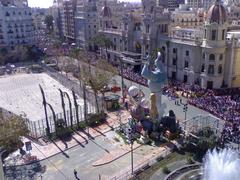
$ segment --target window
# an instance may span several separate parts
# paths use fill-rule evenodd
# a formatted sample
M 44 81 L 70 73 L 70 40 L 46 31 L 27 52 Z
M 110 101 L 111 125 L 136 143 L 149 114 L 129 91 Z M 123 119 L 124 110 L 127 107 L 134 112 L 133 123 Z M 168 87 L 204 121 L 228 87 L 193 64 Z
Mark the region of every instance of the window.
M 220 54 L 219 60 L 221 60 L 219 61 L 223 60 L 223 54 Z
M 226 39 L 225 38 L 225 28 L 222 32 L 222 40 Z
M 149 45 L 147 43 L 146 48 L 147 51 L 149 49 Z
M 214 65 L 209 65 L 208 70 L 208 74 L 214 74 Z
M 183 82 L 186 83 L 187 83 L 188 79 L 188 76 L 186 75 L 184 75 L 184 79 Z
M 210 54 L 209 57 L 210 62 L 211 61 L 215 61 L 215 55 L 214 54 Z
M 186 51 L 185 55 L 186 53 L 186 56 L 189 56 L 189 51 Z
M 201 68 L 201 72 L 204 72 L 205 68 L 205 67 L 204 63 Z
M 146 33 L 149 33 L 149 29 L 150 29 L 149 25 L 146 25 Z
M 219 65 L 218 68 L 218 73 L 221 74 L 222 74 L 222 65 Z
M 207 34 L 206 28 L 204 31 L 204 38 L 206 38 Z
M 203 53 L 202 56 L 203 59 L 205 59 L 205 53 Z
M 172 64 L 175 65 L 177 64 L 177 59 L 175 58 L 173 58 L 173 60 Z
M 185 61 L 184 67 L 187 68 L 189 67 L 189 65 L 188 61 Z
M 212 39 L 210 40 L 216 40 L 217 38 L 217 31 L 216 30 L 212 30 Z
M 173 48 L 173 53 L 177 53 L 177 49 L 175 48 Z
M 165 51 L 165 47 L 163 45 L 162 50 L 164 53 Z

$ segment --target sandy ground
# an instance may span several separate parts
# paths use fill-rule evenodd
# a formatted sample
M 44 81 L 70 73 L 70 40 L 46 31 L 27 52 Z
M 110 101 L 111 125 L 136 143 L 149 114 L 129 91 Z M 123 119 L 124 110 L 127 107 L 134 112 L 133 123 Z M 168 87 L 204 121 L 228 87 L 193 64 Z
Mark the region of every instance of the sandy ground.
M 39 84 L 42 86 L 45 92 L 47 102 L 52 105 L 54 109 L 56 114 L 62 112 L 61 100 L 60 95 L 59 88 L 64 91 L 68 93 L 73 104 L 72 92 L 55 80 L 43 72 L 42 74 L 19 74 L 7 76 L 0 76 L 0 107 L 5 109 L 18 115 L 25 115 L 28 119 L 32 121 L 36 121 L 45 118 L 44 111 L 42 100 L 42 96 L 40 91 Z M 83 99 L 78 98 L 78 103 L 80 106 L 83 105 Z M 66 109 L 69 109 L 68 104 L 68 100 L 65 96 Z

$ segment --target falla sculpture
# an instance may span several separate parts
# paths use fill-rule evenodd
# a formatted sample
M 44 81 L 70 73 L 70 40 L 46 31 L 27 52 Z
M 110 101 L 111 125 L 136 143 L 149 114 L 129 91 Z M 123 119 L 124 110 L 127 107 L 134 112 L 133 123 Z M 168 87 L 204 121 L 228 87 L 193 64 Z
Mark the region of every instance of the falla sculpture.
M 163 116 L 162 94 L 162 89 L 163 85 L 167 82 L 167 75 L 162 62 L 162 57 L 160 52 L 158 52 L 158 55 L 156 60 L 154 61 L 151 60 L 150 56 L 148 56 L 147 61 L 144 66 L 142 70 L 141 75 L 147 79 L 148 81 L 148 85 L 151 92 L 150 97 L 150 113 L 151 119 L 156 119 L 160 120 Z

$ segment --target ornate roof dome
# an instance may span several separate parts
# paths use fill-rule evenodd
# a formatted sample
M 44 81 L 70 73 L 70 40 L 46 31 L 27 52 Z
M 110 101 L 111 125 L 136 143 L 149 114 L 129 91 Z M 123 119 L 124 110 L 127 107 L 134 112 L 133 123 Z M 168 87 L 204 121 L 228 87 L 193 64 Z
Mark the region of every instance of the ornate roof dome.
M 107 5 L 106 1 L 104 1 L 104 6 L 102 7 L 101 14 L 99 14 L 103 17 L 109 17 L 109 19 L 112 15 L 111 10 Z
M 220 0 L 216 0 L 214 4 L 210 7 L 207 13 L 207 18 L 206 20 L 210 23 L 216 23 L 220 24 L 225 23 L 227 19 L 227 15 L 226 10 L 220 2 Z

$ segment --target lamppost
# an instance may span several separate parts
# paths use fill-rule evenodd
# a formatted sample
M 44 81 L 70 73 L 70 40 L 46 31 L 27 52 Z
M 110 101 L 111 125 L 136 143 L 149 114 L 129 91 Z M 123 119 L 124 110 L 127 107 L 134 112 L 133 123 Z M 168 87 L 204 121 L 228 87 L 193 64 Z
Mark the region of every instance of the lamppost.
M 64 96 L 66 96 L 69 102 L 70 115 L 70 119 L 71 127 L 73 126 L 73 122 L 72 109 L 72 105 L 70 97 L 68 93 L 63 91 L 60 89 L 59 89 L 61 96 L 62 101 L 62 105 L 64 113 L 64 117 L 66 125 L 67 125 L 66 110 L 65 109 Z
M 64 95 L 68 98 L 70 111 L 70 118 L 71 128 L 73 125 L 73 120 L 72 109 L 72 105 L 70 97 L 68 93 L 66 92 L 64 92 Z
M 62 106 L 63 110 L 64 120 L 66 125 L 67 125 L 66 112 L 65 108 L 64 95 L 62 90 L 60 89 L 59 88 L 60 93 Z
M 78 108 L 79 106 L 77 102 L 77 97 L 73 89 L 72 88 L 72 92 L 74 103 L 75 109 L 77 121 L 77 127 L 79 124 L 79 117 Z
M 124 89 L 125 90 L 124 84 L 123 71 L 123 66 L 122 57 L 119 58 L 120 63 L 121 77 L 121 79 L 122 90 L 123 104 L 125 101 Z
M 46 129 L 46 133 L 48 137 L 50 133 L 50 130 L 48 118 L 47 109 L 47 105 L 45 95 L 43 89 L 40 84 L 39 85 L 41 92 L 43 100 L 43 104 L 45 113 L 46 123 L 47 128 Z
M 185 105 L 184 103 L 183 111 L 185 114 L 185 122 L 187 118 L 188 104 L 189 103 L 186 103 Z
M 1 146 L 0 148 L 0 180 L 5 180 L 3 166 L 2 159 L 2 155 L 5 151 Z
M 132 128 L 129 128 L 128 131 L 128 138 L 130 143 L 131 153 L 131 173 L 133 177 L 134 174 L 133 159 L 133 142 L 134 144 L 133 135 Z
M 45 104 L 48 105 L 50 109 L 52 112 L 54 123 L 55 127 L 56 125 L 56 115 L 54 110 L 52 106 L 48 103 Z

